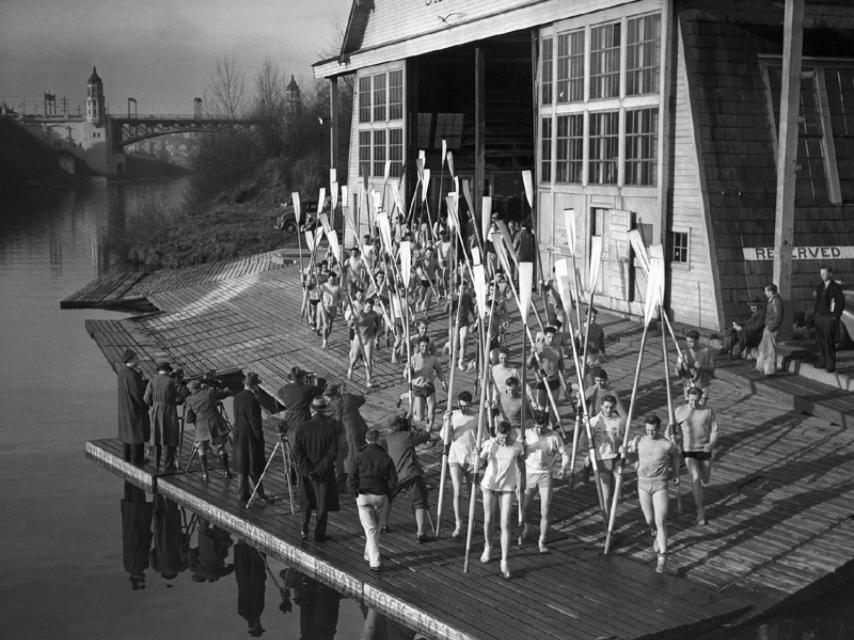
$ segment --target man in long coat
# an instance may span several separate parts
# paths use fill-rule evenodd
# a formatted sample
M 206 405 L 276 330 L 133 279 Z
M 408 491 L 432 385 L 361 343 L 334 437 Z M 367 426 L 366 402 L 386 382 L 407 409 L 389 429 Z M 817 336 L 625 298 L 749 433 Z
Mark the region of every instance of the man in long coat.
M 144 459 L 144 446 L 150 437 L 150 425 L 147 405 L 144 400 L 145 381 L 138 368 L 138 360 L 137 355 L 132 349 L 126 349 L 122 356 L 122 362 L 116 365 L 118 396 L 118 435 L 124 446 L 124 459 L 138 466 L 142 466 Z
M 827 372 L 834 372 L 836 364 L 836 341 L 838 325 L 845 306 L 845 298 L 841 285 L 832 278 L 833 272 L 829 265 L 822 265 L 820 272 L 822 282 L 815 288 L 814 313 L 815 334 L 818 352 L 815 366 L 819 368 L 824 367 Z
M 295 437 L 293 451 L 299 474 L 300 505 L 302 513 L 301 538 L 307 540 L 312 510 L 317 511 L 314 539 L 320 543 L 328 539 L 326 532 L 329 511 L 339 511 L 339 499 L 335 475 L 335 463 L 338 447 L 338 427 L 332 419 L 324 414 L 327 407 L 326 400 L 321 396 L 312 401 L 311 410 L 312 416 L 310 420 L 302 424 Z
M 244 503 L 248 501 L 253 489 L 257 484 L 257 495 L 266 502 L 271 502 L 259 481 L 265 465 L 265 443 L 262 424 L 261 406 L 257 397 L 261 380 L 257 373 L 249 372 L 244 379 L 245 387 L 234 396 L 233 403 L 235 432 L 234 443 L 234 462 L 235 470 L 238 475 L 238 485 L 239 499 Z
M 331 384 L 327 387 L 325 394 L 328 400 L 330 416 L 339 426 L 338 454 L 336 460 L 335 468 L 339 493 L 346 489 L 347 476 L 352 472 L 352 461 L 362 446 L 368 427 L 364 419 L 361 415 L 359 409 L 365 402 L 365 396 L 348 392 L 345 385 Z
M 161 458 L 161 446 L 165 446 L 166 454 L 164 465 L 166 472 L 172 472 L 177 471 L 176 458 L 179 435 L 177 408 L 178 403 L 183 401 L 184 395 L 179 384 L 171 375 L 172 367 L 167 362 L 160 362 L 157 366 L 157 374 L 148 384 L 145 390 L 144 397 L 145 402 L 151 409 L 151 421 L 153 429 L 155 452 L 155 466 L 159 469 Z
M 297 427 L 310 419 L 310 404 L 314 398 L 323 394 L 323 388 L 307 383 L 307 373 L 295 365 L 288 376 L 289 381 L 279 389 L 278 395 L 285 407 L 283 418 L 288 435 L 292 442 L 296 434 Z

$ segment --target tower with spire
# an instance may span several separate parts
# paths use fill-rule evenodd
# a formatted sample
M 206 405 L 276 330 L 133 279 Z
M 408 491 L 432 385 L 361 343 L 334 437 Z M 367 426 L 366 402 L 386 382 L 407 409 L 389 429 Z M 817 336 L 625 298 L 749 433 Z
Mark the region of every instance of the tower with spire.
M 286 87 L 285 92 L 285 99 L 287 110 L 290 115 L 299 115 L 302 106 L 300 90 L 292 74 L 290 81 Z
M 105 101 L 103 89 L 103 83 L 97 72 L 96 68 L 93 65 L 93 70 L 87 84 L 86 115 L 87 122 L 94 124 L 100 124 L 106 115 L 105 110 Z

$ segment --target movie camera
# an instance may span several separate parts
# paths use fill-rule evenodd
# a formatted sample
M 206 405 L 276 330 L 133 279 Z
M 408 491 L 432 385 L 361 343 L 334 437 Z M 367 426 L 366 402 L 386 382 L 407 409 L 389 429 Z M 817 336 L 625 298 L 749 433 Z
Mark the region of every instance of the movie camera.
M 209 369 L 204 374 L 195 376 L 185 379 L 185 383 L 193 380 L 197 380 L 212 389 L 235 389 L 241 386 L 244 378 L 244 374 L 241 368 L 237 366 L 220 369 Z

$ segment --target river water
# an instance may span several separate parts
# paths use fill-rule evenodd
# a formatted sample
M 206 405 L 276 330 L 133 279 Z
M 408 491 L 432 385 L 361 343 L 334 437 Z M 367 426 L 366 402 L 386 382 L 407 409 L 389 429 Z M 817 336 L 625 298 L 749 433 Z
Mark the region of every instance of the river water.
M 121 317 L 120 313 L 59 310 L 59 300 L 79 289 L 118 260 L 113 251 L 140 215 L 179 201 L 187 184 L 177 181 L 165 183 L 94 185 L 79 189 L 32 192 L 0 205 L 0 477 L 0 635 L 9 639 L 175 637 L 234 638 L 247 633 L 248 622 L 239 615 L 236 572 L 214 582 L 194 583 L 187 571 L 168 581 L 149 569 L 144 590 L 133 590 L 122 562 L 121 481 L 83 457 L 85 440 L 116 436 L 115 375 L 83 327 L 86 318 Z M 301 579 L 293 580 L 292 611 L 280 611 L 283 564 L 270 560 L 268 572 L 255 563 L 256 610 L 262 606 L 261 623 L 270 638 L 337 638 L 412 637 L 401 629 L 367 630 L 376 620 L 373 613 Z M 854 617 L 849 609 L 854 586 L 735 634 L 724 631 L 717 637 L 747 639 L 854 638 Z

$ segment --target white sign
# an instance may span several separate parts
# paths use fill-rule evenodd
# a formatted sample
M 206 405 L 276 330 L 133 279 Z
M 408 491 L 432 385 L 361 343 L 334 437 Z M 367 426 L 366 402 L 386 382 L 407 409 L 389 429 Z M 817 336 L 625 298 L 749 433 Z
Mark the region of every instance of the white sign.
M 794 247 L 792 250 L 792 256 L 793 260 L 816 260 L 839 259 L 847 259 L 854 258 L 854 246 L 814 246 L 810 247 Z M 748 261 L 756 261 L 773 260 L 775 252 L 773 248 L 745 247 L 743 250 L 744 259 Z

